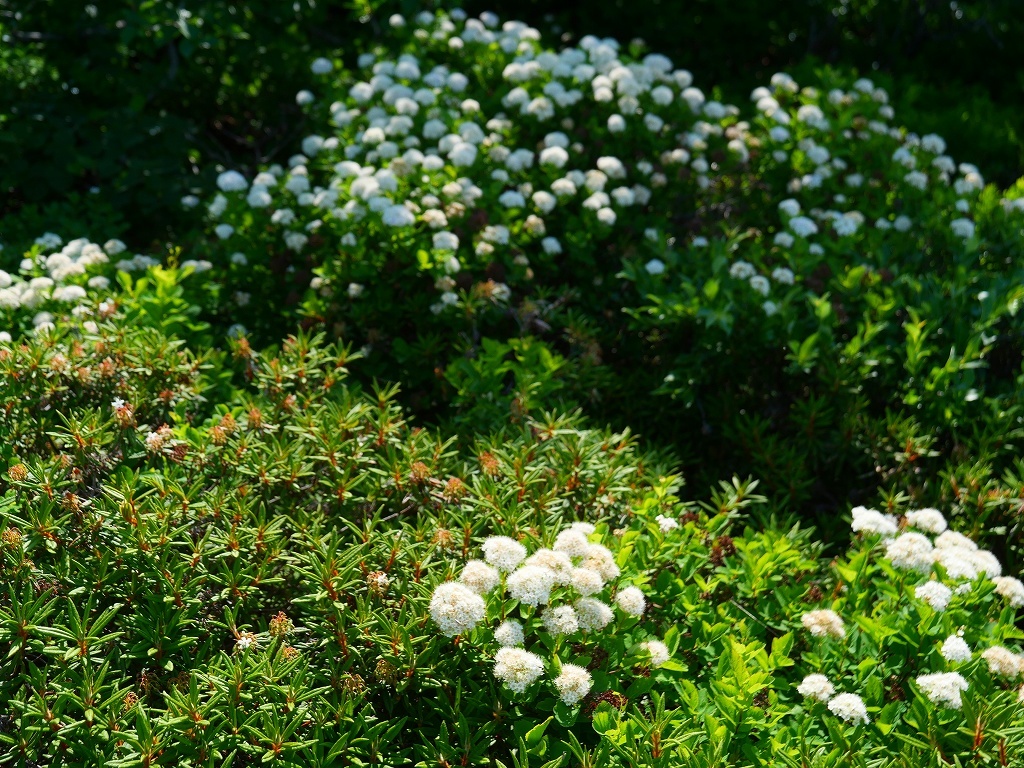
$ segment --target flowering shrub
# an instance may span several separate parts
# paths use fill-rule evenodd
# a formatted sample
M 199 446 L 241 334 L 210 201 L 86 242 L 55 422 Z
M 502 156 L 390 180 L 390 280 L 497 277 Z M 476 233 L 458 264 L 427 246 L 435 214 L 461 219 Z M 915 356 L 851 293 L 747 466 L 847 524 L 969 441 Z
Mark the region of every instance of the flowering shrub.
M 671 766 L 1010 764 L 1023 748 L 1024 664 L 1018 620 L 1024 588 L 1016 573 L 1024 470 L 1012 447 L 1019 436 L 1022 273 L 1014 257 L 1024 239 L 1024 187 L 1000 192 L 947 154 L 944 139 L 898 128 L 886 92 L 867 80 L 807 89 L 779 73 L 742 108 L 709 97 L 666 57 L 591 36 L 555 52 L 527 24 L 456 12 L 390 18 L 390 37 L 347 69 L 340 58 L 316 57 L 297 101 L 313 129 L 290 162 L 250 174 L 224 169 L 214 196 L 181 201 L 207 221 L 205 245 L 131 257 L 124 243 L 43 235 L 0 282 L 0 764 L 530 765 Z M 690 481 L 733 475 L 701 501 L 683 501 L 677 462 L 641 449 L 630 432 L 591 428 L 587 416 L 634 424 L 680 452 Z M 400 380 L 427 426 L 414 426 L 394 383 Z M 754 467 L 765 482 L 737 479 L 735 468 Z M 827 522 L 821 534 L 807 526 L 806 511 Z M 281 322 L 306 326 L 281 342 Z
M 866 499 L 880 480 L 888 495 L 905 486 L 925 504 L 956 496 L 923 461 L 938 447 L 953 454 L 945 471 L 962 469 L 956 453 L 984 452 L 1001 473 L 1012 459 L 1001 437 L 1017 427 L 1020 276 L 1010 255 L 1020 242 L 1024 208 L 1019 187 L 1002 194 L 985 186 L 978 169 L 947 156 L 943 138 L 899 129 L 886 93 L 865 79 L 844 88 L 803 88 L 783 73 L 752 94 L 753 109 L 722 104 L 694 86 L 691 74 L 654 53 L 636 61 L 612 39 L 583 38 L 578 46 L 553 52 L 524 24 L 452 12 L 394 21 L 394 46 L 363 55 L 352 73 L 330 59 L 315 60 L 310 89 L 297 95 L 315 127 L 287 168 L 274 165 L 251 178 L 226 170 L 205 209 L 211 232 L 206 310 L 262 334 L 277 326 L 281 292 L 311 322 L 362 346 L 370 373 L 402 379 L 413 403 L 433 411 L 450 397 L 438 371 L 460 392 L 481 392 L 472 402 L 535 413 L 566 401 L 680 446 L 699 430 L 715 459 L 703 480 L 742 465 L 763 477 L 775 503 L 821 510 L 837 495 Z M 494 362 L 503 339 L 533 335 L 547 343 L 521 342 L 533 361 L 508 389 L 507 368 Z M 978 533 L 1012 521 L 998 513 L 973 528 Z M 703 474 L 706 461 L 693 462 L 686 469 Z M 976 428 L 980 411 L 993 414 Z

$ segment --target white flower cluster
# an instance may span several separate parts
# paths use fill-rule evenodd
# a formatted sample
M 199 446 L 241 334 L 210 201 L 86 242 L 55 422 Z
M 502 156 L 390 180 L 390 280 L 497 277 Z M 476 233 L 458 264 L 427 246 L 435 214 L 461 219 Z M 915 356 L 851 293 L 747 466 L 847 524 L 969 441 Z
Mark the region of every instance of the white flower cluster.
M 906 514 L 906 524 L 918 530 L 900 532 L 895 517 L 862 507 L 852 509 L 852 530 L 861 533 L 877 534 L 882 537 L 887 558 L 898 570 L 937 575 L 936 566 L 940 567 L 944 578 L 956 585 L 952 588 L 935 578 L 915 588 L 915 596 L 931 605 L 937 611 L 945 610 L 954 594 L 964 594 L 971 591 L 971 583 L 980 576 L 985 576 L 994 584 L 996 593 L 1005 599 L 1012 607 L 1024 607 L 1024 584 L 1017 578 L 1002 575 L 1002 566 L 992 553 L 981 549 L 970 538 L 949 529 L 946 519 L 940 511 L 932 508 L 911 511 Z M 936 535 L 934 541 L 927 534 Z
M 43 332 L 52 328 L 57 320 L 73 318 L 80 320 L 87 331 L 95 331 L 95 322 L 88 318 L 93 315 L 97 303 L 94 295 L 107 290 L 111 283 L 110 276 L 101 273 L 105 271 L 112 276 L 114 270 L 109 267 L 110 258 L 123 253 L 127 247 L 119 240 L 109 240 L 101 246 L 85 238 L 78 238 L 65 244 L 57 234 L 47 233 L 34 241 L 36 248 L 20 262 L 18 273 L 13 274 L 0 269 L 0 310 L 9 313 L 19 310 L 28 310 L 32 315 L 31 322 L 34 332 Z M 149 257 L 135 256 L 140 265 L 151 266 L 159 262 Z M 0 341 L 11 341 L 11 331 L 1 330 Z M 122 261 L 115 268 L 123 270 Z
M 961 692 L 968 690 L 969 685 L 966 679 L 960 674 L 955 672 L 937 673 L 920 676 L 915 680 L 918 686 L 932 702 L 955 709 L 962 708 Z
M 600 598 L 601 592 L 615 590 L 614 604 L 626 616 L 641 616 L 647 607 L 644 593 L 633 585 L 613 586 L 621 574 L 612 552 L 605 546 L 591 540 L 595 526 L 580 521 L 559 532 L 549 548 L 536 549 L 531 555 L 523 544 L 508 536 L 490 536 L 482 544 L 483 560 L 468 560 L 458 580 L 443 583 L 435 589 L 430 605 L 430 614 L 446 637 L 470 632 L 487 618 L 487 600 L 495 601 L 495 612 L 504 618 L 493 632 L 493 639 L 500 647 L 495 656 L 494 675 L 515 693 L 522 693 L 545 674 L 544 658 L 526 649 L 533 632 L 543 632 L 556 641 L 603 630 L 615 620 L 614 608 Z M 560 664 L 561 671 L 552 681 L 563 703 L 576 705 L 589 691 L 593 681 L 587 670 L 569 663 Z M 639 644 L 655 668 L 669 661 L 669 648 L 658 640 L 649 640 Z M 520 620 L 509 617 L 511 607 L 505 599 L 515 600 L 520 606 Z
M 804 627 L 809 630 L 812 635 L 818 637 L 831 637 L 839 639 L 845 638 L 846 634 L 844 623 L 839 615 L 833 611 L 825 609 L 812 611 L 804 614 L 801 619 Z
M 816 673 L 805 677 L 801 683 L 797 686 L 797 690 L 804 698 L 826 703 L 829 710 L 835 715 L 847 722 L 868 724 L 870 721 L 865 704 L 860 696 L 850 693 L 844 693 L 836 694 L 834 685 L 825 675 Z
M 767 314 L 775 314 L 800 277 L 798 256 L 853 251 L 852 236 L 913 246 L 919 228 L 937 218 L 957 240 L 975 238 L 974 208 L 984 182 L 976 167 L 949 158 L 941 136 L 918 136 L 895 126 L 887 92 L 862 78 L 849 91 L 803 88 L 782 72 L 751 93 L 752 112 L 708 99 L 689 73 L 657 53 L 633 61 L 616 39 L 586 36 L 575 46 L 553 51 L 542 46 L 540 32 L 521 22 L 440 12 L 420 14 L 406 26 L 412 37 L 401 54 L 366 53 L 358 58 L 358 69 L 336 76 L 332 60 L 321 57 L 310 63 L 317 91 L 301 90 L 296 102 L 314 107 L 323 118 L 286 167 L 274 164 L 250 180 L 230 169 L 218 177 L 219 192 L 206 207 L 216 236 L 230 249 L 243 237 L 303 252 L 317 231 L 327 260 L 343 245 L 346 256 L 338 284 L 371 280 L 379 266 L 376 254 L 422 253 L 418 268 L 431 272 L 437 294 L 431 310 L 439 314 L 461 306 L 467 294 L 456 293 L 455 273 L 481 276 L 492 262 L 501 263 L 506 281 L 475 293 L 499 304 L 510 300 L 514 287 L 534 277 L 531 261 L 548 262 L 563 253 L 565 235 L 571 227 L 575 249 L 623 235 L 622 220 L 640 224 L 645 233 L 636 270 L 655 277 L 667 272 L 666 249 L 675 239 L 661 228 L 682 184 L 697 195 L 715 195 L 715 176 L 749 172 L 788 178 L 775 220 L 728 273 L 746 285 Z M 906 199 L 908 214 L 894 215 L 888 204 L 894 194 Z M 578 139 L 598 129 L 604 135 L 600 146 Z M 1007 214 L 1024 211 L 1024 202 L 1003 201 Z M 708 237 L 691 238 L 692 249 L 708 247 Z
M 974 580 L 985 577 L 992 583 L 994 592 L 1014 608 L 1024 607 L 1024 584 L 1019 579 L 1001 575 L 1001 565 L 992 553 L 980 549 L 970 538 L 949 529 L 945 518 L 940 511 L 933 509 L 916 510 L 906 513 L 906 525 L 918 530 L 900 533 L 895 518 L 859 506 L 853 510 L 853 531 L 882 536 L 886 558 L 899 570 L 927 575 L 927 579 L 910 588 L 914 597 L 930 606 L 936 612 L 945 611 L 956 595 L 971 595 Z M 932 703 L 955 709 L 962 708 L 961 693 L 969 689 L 969 682 L 960 672 L 951 671 L 921 675 L 916 680 L 917 686 Z M 1015 680 L 1024 676 L 1024 656 L 1001 646 L 991 646 L 980 653 L 991 674 Z M 970 662 L 974 656 L 962 629 L 944 639 L 939 653 L 946 662 L 957 665 Z M 820 619 L 810 620 L 804 616 L 804 626 L 820 628 L 814 634 L 823 634 L 828 623 Z M 813 697 L 814 680 L 800 693 Z M 935 535 L 934 541 L 925 533 Z

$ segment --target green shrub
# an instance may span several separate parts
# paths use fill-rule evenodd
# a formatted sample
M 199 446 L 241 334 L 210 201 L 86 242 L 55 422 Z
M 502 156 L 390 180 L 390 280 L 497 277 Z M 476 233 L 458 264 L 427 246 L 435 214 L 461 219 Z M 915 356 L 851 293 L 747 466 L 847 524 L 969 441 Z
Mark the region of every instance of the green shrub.
M 389 389 L 365 394 L 345 382 L 352 354 L 301 335 L 259 355 L 241 338 L 227 356 L 198 355 L 151 328 L 105 320 L 92 332 L 49 333 L 0 351 L 5 376 L 0 422 L 5 448 L 0 507 L 0 639 L 7 650 L 0 664 L 2 764 L 360 764 L 625 765 L 915 765 L 954 755 L 994 762 L 1023 748 L 1017 687 L 1024 668 L 1015 621 L 1024 587 L 967 538 L 947 531 L 938 511 L 854 512 L 855 543 L 847 556 L 827 557 L 806 527 L 748 525 L 747 512 L 764 501 L 749 482 L 724 483 L 702 504 L 679 502 L 680 478 L 649 462 L 626 435 L 581 429 L 574 420 L 554 416 L 460 442 L 408 424 Z
M 219 286 L 206 314 L 239 322 L 263 338 L 297 306 L 308 322 L 361 346 L 371 375 L 400 379 L 415 410 L 436 419 L 446 402 L 465 405 L 468 381 L 475 387 L 472 423 L 482 402 L 518 409 L 578 403 L 600 419 L 629 425 L 684 452 L 685 468 L 704 482 L 738 469 L 762 477 L 775 504 L 824 512 L 839 498 L 868 501 L 880 483 L 887 495 L 908 489 L 921 504 L 937 503 L 942 493 L 926 457 L 961 451 L 985 455 L 1002 472 L 1014 456 L 1005 436 L 1019 429 L 1019 284 L 1013 255 L 1021 243 L 1021 191 L 987 189 L 977 168 L 951 160 L 941 137 L 896 128 L 886 92 L 863 78 L 844 91 L 836 80 L 803 90 L 786 74 L 755 92 L 751 113 L 705 98 L 687 72 L 656 56 L 638 61 L 613 41 L 588 38 L 556 54 L 536 43 L 540 33 L 516 22 L 496 33 L 478 21 L 427 14 L 412 27 L 396 27 L 397 49 L 363 55 L 359 72 L 338 71 L 338 61 L 321 60 L 318 92 L 303 92 L 316 130 L 287 170 L 275 165 L 250 180 L 231 170 L 218 177 L 221 190 L 208 205 L 210 281 Z M 541 370 L 524 376 L 493 365 L 501 345 L 518 336 L 542 338 Z M 977 427 L 982 409 L 997 415 Z

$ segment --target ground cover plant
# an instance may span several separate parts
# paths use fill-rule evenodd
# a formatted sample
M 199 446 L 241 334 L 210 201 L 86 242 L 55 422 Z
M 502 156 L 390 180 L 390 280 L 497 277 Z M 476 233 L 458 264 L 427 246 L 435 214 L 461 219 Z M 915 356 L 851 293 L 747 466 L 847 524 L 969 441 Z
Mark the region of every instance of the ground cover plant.
M 529 24 L 455 10 L 376 19 L 374 39 L 357 54 L 309 50 L 308 83 L 290 108 L 306 114 L 288 162 L 207 168 L 211 189 L 182 198 L 180 215 L 197 234 L 137 251 L 118 238 L 52 227 L 25 248 L 7 249 L 0 277 L 0 765 L 162 765 L 829 766 L 1012 765 L 1024 746 L 1021 551 L 1024 467 L 1019 458 L 1024 187 L 987 185 L 980 168 L 950 156 L 944 138 L 904 128 L 878 84 L 825 70 L 810 87 L 778 72 L 740 104 L 644 44 L 590 36 L 554 48 Z

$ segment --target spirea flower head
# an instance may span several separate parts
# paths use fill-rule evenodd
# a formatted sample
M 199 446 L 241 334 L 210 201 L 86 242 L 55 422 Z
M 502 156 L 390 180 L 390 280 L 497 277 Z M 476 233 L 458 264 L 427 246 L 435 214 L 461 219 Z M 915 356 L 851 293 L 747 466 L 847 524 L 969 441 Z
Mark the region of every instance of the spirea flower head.
M 555 583 L 555 573 L 548 568 L 535 565 L 524 565 L 509 576 L 507 580 L 508 591 L 512 598 L 526 605 L 534 607 L 548 603 L 551 591 Z
M 642 591 L 638 588 L 634 586 L 630 586 L 618 591 L 615 597 L 615 604 L 625 613 L 634 616 L 641 616 L 644 612 L 646 608 L 646 599 Z
M 832 698 L 828 703 L 828 709 L 834 714 L 846 722 L 866 724 L 870 722 L 866 707 L 860 696 L 850 693 L 841 693 Z
M 937 534 L 941 534 L 947 530 L 947 523 L 944 516 L 937 509 L 929 508 L 911 511 L 906 514 L 908 524 L 913 527 L 928 533 Z
M 981 655 L 986 662 L 991 673 L 1008 678 L 1014 679 L 1024 673 L 1024 657 L 1001 646 L 994 646 L 983 651 Z
M 486 617 L 486 604 L 481 596 L 463 584 L 456 582 L 445 582 L 435 589 L 429 607 L 431 616 L 446 636 L 452 637 L 470 631 Z
M 614 619 L 614 613 L 608 605 L 598 599 L 590 597 L 583 597 L 576 601 L 575 606 L 579 628 L 585 632 L 598 631 L 605 628 Z
M 926 573 L 930 571 L 934 561 L 933 546 L 930 540 L 922 534 L 909 532 L 901 535 L 887 544 L 886 551 L 886 556 L 897 569 Z
M 555 551 L 563 553 L 573 558 L 580 558 L 586 556 L 591 546 L 586 534 L 579 530 L 570 528 L 562 531 L 557 536 L 553 547 Z
M 583 667 L 573 664 L 563 664 L 561 674 L 553 681 L 563 703 L 573 706 L 583 699 L 589 692 L 593 683 L 592 675 Z
M 941 646 L 940 652 L 945 660 L 956 663 L 970 661 L 972 657 L 972 653 L 970 648 L 963 638 L 961 634 L 950 635 Z
M 948 605 L 953 593 L 951 589 L 940 582 L 935 580 L 931 580 L 916 587 L 914 593 L 917 599 L 924 601 L 936 611 L 944 611 Z
M 968 682 L 963 676 L 955 672 L 923 675 L 918 677 L 915 681 L 931 702 L 955 709 L 962 708 L 961 692 L 968 690 Z
M 845 626 L 839 615 L 831 610 L 823 609 L 809 612 L 804 614 L 801 619 L 803 626 L 809 630 L 813 636 L 822 637 L 829 636 L 841 639 L 845 637 Z
M 934 546 L 938 549 L 961 549 L 969 551 L 974 551 L 978 550 L 978 546 L 974 541 L 960 533 L 952 530 L 947 530 L 938 536 L 935 540 Z
M 556 585 L 569 584 L 574 569 L 571 558 L 563 552 L 556 552 L 550 549 L 543 548 L 538 550 L 523 561 L 522 565 L 533 565 L 540 566 L 550 569 L 554 574 Z
M 611 551 L 602 545 L 598 544 L 590 544 L 582 561 L 580 567 L 596 570 L 607 581 L 612 581 L 617 578 L 621 572 Z
M 1003 597 L 1015 608 L 1024 607 L 1024 584 L 1018 578 L 998 576 L 991 579 L 995 586 L 996 593 Z
M 552 635 L 565 635 L 575 633 L 579 628 L 578 619 L 575 611 L 572 606 L 563 605 L 545 610 L 542 621 L 546 630 Z
M 542 659 L 535 654 L 520 648 L 512 647 L 503 647 L 496 652 L 495 659 L 494 676 L 501 681 L 511 690 L 516 693 L 522 693 L 542 676 L 544 671 L 544 664 Z
M 238 191 L 245 190 L 248 186 L 248 182 L 242 174 L 236 171 L 230 170 L 221 173 L 217 179 L 217 186 L 224 192 Z
M 314 60 L 311 65 L 311 71 L 315 74 L 326 74 L 332 71 L 333 67 L 333 64 L 328 58 L 321 57 Z
M 890 515 L 886 515 L 876 510 L 859 506 L 853 508 L 851 512 L 853 519 L 851 527 L 854 532 L 864 532 L 887 536 L 891 536 L 897 533 L 898 528 L 895 518 Z
M 674 518 L 670 518 L 663 515 L 657 515 L 656 520 L 662 533 L 666 533 L 679 527 L 678 521 Z
M 524 645 L 525 638 L 523 628 L 519 622 L 512 620 L 507 620 L 500 625 L 495 631 L 494 636 L 496 641 L 503 647 L 515 647 Z
M 482 547 L 485 561 L 501 571 L 508 572 L 514 570 L 526 557 L 527 551 L 524 546 L 510 537 L 502 536 L 491 536 L 484 541 Z
M 805 677 L 796 690 L 806 698 L 812 698 L 826 703 L 833 695 L 835 691 L 834 686 L 825 675 L 819 674 L 812 674 Z
M 575 568 L 571 571 L 569 584 L 582 596 L 588 596 L 599 593 L 604 587 L 605 581 L 597 571 L 587 568 Z
M 480 595 L 486 595 L 499 583 L 500 575 L 497 570 L 481 560 L 470 560 L 466 564 L 460 577 L 459 581 Z
M 660 667 L 670 659 L 671 655 L 666 644 L 657 640 L 649 640 L 640 645 L 647 651 L 651 658 L 651 667 Z

